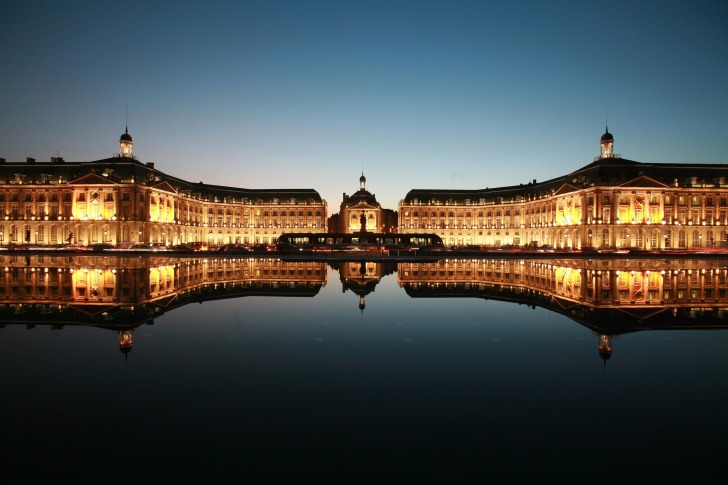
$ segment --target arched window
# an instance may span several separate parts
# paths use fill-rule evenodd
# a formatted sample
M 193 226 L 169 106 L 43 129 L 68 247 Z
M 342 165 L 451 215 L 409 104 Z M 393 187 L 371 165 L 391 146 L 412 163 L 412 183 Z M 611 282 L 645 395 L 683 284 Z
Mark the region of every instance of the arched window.
M 695 229 L 692 233 L 692 246 L 695 247 L 701 247 L 702 245 L 702 238 L 699 231 Z
M 619 233 L 619 243 L 620 247 L 628 246 L 629 244 L 629 240 L 628 242 L 629 235 L 627 229 L 623 228 L 622 228 Z

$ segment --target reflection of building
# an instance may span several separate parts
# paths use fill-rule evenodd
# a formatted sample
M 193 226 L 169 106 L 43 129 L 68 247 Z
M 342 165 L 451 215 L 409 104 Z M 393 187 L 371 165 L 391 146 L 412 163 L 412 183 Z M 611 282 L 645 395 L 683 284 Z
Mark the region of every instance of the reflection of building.
M 19 257 L 15 255 L 1 255 L 0 264 L 4 267 L 0 284 L 0 324 L 16 323 L 30 325 L 47 324 L 57 329 L 67 324 L 87 325 L 111 329 L 119 333 L 120 350 L 127 354 L 133 346 L 133 330 L 140 325 L 153 323 L 154 319 L 167 311 L 192 303 L 201 303 L 208 300 L 254 296 L 294 296 L 313 297 L 326 284 L 327 268 L 324 262 L 287 262 L 269 258 L 253 259 L 216 258 L 198 259 L 155 257 L 127 257 L 123 258 L 48 256 Z
M 357 262 L 346 262 L 336 263 L 333 265 L 339 272 L 342 285 L 342 292 L 349 290 L 359 296 L 359 309 L 363 312 L 366 305 L 366 296 L 373 291 L 383 277 L 395 271 L 396 267 L 394 263 L 382 263 L 374 262 L 361 261 Z
M 168 244 L 203 242 L 208 244 L 272 242 L 282 233 L 291 231 L 326 232 L 327 204 L 314 189 L 243 189 L 188 182 L 161 172 L 151 163 L 142 163 L 132 156 L 133 141 L 127 130 L 121 137 L 119 156 L 91 162 L 66 162 L 60 157 L 51 158 L 50 162 L 40 163 L 29 157 L 26 163 L 6 163 L 5 158 L 0 161 L 0 245 L 27 243 L 41 245 L 71 242 L 83 244 L 157 242 Z
M 726 241 L 728 218 L 728 165 L 668 164 L 641 163 L 621 158 L 613 152 L 614 138 L 607 131 L 600 139 L 600 156 L 593 162 L 568 175 L 538 183 L 534 180 L 524 185 L 480 190 L 411 190 L 399 205 L 399 232 L 435 232 L 449 245 L 547 245 L 572 248 L 593 247 L 685 248 L 712 247 Z
M 434 263 L 405 262 L 398 265 L 398 282 L 412 297 L 471 297 L 523 303 L 542 307 L 563 314 L 593 330 L 599 337 L 599 352 L 604 359 L 611 355 L 613 337 L 620 334 L 654 328 L 728 328 L 728 272 L 722 260 L 680 260 L 669 262 L 662 260 L 464 260 L 453 259 Z
M 344 193 L 339 213 L 331 216 L 328 227 L 331 232 L 354 233 L 364 230 L 370 232 L 393 232 L 396 228 L 396 212 L 388 209 L 383 209 L 376 199 L 375 195 L 366 190 L 366 179 L 362 172 L 359 190 L 350 196 Z

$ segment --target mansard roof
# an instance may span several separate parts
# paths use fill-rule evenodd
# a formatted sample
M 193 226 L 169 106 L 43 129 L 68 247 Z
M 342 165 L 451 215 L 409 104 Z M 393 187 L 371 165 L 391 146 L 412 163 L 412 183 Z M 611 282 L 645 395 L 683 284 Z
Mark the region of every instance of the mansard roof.
M 57 158 L 47 162 L 0 163 L 0 184 L 15 179 L 19 175 L 23 177 L 24 183 L 41 183 L 48 180 L 70 182 L 78 184 L 121 184 L 134 183 L 199 197 L 203 199 L 230 199 L 241 200 L 246 199 L 252 202 L 269 203 L 275 200 L 282 204 L 291 202 L 322 203 L 321 195 L 314 189 L 249 189 L 190 182 L 155 169 L 153 164 L 146 164 L 132 158 L 124 157 L 114 157 L 88 162 L 67 162 Z
M 714 184 L 722 177 L 728 183 L 728 164 L 685 164 L 645 163 L 616 157 L 598 159 L 569 174 L 539 183 L 532 182 L 515 186 L 476 190 L 418 189 L 409 190 L 403 202 L 411 205 L 416 199 L 420 204 L 435 201 L 439 203 L 464 204 L 466 200 L 477 203 L 483 200 L 487 203 L 493 203 L 543 195 L 573 191 L 594 186 L 616 187 L 618 186 L 660 188 L 671 186 L 684 186 L 700 184 Z
M 342 209 L 348 207 L 355 206 L 361 204 L 365 204 L 374 207 L 380 207 L 380 205 L 377 201 L 375 196 L 362 188 L 353 194 L 348 196 L 345 193 L 342 205 Z

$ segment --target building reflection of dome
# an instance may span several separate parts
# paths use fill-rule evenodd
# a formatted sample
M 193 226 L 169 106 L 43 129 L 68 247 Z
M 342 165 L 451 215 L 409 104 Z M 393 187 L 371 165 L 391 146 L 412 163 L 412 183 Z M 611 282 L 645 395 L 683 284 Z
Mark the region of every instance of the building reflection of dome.
M 122 354 L 128 354 L 131 352 L 133 345 L 133 331 L 129 330 L 119 331 L 119 347 Z
M 390 274 L 396 270 L 396 265 L 388 265 L 383 263 L 362 261 L 360 262 L 346 262 L 331 265 L 339 271 L 339 275 L 342 285 L 342 292 L 351 291 L 358 296 L 358 307 L 362 312 L 365 308 L 366 304 L 365 297 L 369 294 L 373 292 L 383 276 Z
M 612 336 L 608 335 L 601 334 L 599 337 L 598 353 L 602 360 L 606 362 L 611 357 L 612 353 Z

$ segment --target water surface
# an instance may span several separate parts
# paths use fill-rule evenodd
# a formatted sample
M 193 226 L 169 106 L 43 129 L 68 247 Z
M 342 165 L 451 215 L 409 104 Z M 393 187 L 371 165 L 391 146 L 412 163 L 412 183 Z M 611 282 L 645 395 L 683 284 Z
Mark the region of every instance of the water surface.
M 4 391 L 0 406 L 2 433 L 11 450 L 1 455 L 4 469 L 34 480 L 83 479 L 102 482 L 153 481 L 168 479 L 268 482 L 406 483 L 481 482 L 485 480 L 592 481 L 676 479 L 716 480 L 725 473 L 728 391 L 728 332 L 725 261 L 635 262 L 538 261 L 445 261 L 438 263 L 329 263 L 246 259 L 205 260 L 84 258 L 6 259 L 0 334 L 0 366 Z

